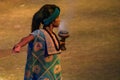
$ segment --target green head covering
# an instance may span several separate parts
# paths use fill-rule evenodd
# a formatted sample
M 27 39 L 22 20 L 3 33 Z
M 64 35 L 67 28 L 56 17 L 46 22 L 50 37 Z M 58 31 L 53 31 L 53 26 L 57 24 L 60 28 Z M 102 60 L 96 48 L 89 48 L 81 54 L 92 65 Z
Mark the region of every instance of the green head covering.
M 61 11 L 57 8 L 56 8 L 53 14 L 49 17 L 48 18 L 43 20 L 44 27 L 45 26 L 46 26 L 50 24 L 52 22 L 59 16 L 60 12 Z

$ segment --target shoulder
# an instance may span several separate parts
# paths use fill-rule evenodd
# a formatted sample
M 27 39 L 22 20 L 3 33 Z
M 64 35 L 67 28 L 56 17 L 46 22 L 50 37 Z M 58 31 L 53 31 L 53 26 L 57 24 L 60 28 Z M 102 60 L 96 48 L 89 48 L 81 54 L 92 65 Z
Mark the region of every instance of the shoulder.
M 29 33 L 35 37 L 40 36 L 44 36 L 44 30 L 43 29 L 40 29 L 36 30 L 31 33 Z

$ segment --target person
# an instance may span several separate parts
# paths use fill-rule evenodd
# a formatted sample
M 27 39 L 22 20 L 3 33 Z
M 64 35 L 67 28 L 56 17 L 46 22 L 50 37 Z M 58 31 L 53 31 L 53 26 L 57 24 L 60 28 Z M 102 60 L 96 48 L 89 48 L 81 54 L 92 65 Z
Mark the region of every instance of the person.
M 19 53 L 21 48 L 27 44 L 28 44 L 28 51 L 26 64 L 25 69 L 24 80 L 60 80 L 62 79 L 61 76 L 62 75 L 61 70 L 62 70 L 61 67 L 59 56 L 61 52 L 60 45 L 65 43 L 61 43 L 57 36 L 56 35 L 53 30 L 54 28 L 58 28 L 60 24 L 60 16 L 59 18 L 60 13 L 60 9 L 57 5 L 51 4 L 46 4 L 40 8 L 33 16 L 32 21 L 32 26 L 30 35 L 27 36 L 21 39 L 21 41 L 16 44 L 13 48 L 13 52 L 15 53 Z M 42 24 L 42 26 L 44 27 L 40 28 Z

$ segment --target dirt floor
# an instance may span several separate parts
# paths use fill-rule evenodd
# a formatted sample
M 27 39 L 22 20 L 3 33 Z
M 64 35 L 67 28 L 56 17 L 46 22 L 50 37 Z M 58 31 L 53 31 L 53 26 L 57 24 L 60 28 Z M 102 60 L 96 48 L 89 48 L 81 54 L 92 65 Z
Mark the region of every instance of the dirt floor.
M 60 28 L 68 30 L 70 34 L 70 37 L 66 40 L 66 44 L 67 50 L 62 53 L 61 56 L 61 62 L 63 69 L 63 80 L 120 80 L 120 26 L 120 0 L 73 0 L 75 1 L 69 0 L 59 0 L 61 1 L 53 0 L 47 0 L 49 1 L 43 0 L 10 0 L 12 1 L 6 0 L 0 0 L 0 80 L 23 80 L 24 70 L 26 59 L 27 53 L 26 55 L 27 46 L 23 47 L 20 53 L 18 54 L 12 54 L 11 48 L 23 37 L 29 34 L 30 32 L 31 20 L 34 13 L 44 4 L 50 3 L 59 5 L 61 8 L 61 23 Z

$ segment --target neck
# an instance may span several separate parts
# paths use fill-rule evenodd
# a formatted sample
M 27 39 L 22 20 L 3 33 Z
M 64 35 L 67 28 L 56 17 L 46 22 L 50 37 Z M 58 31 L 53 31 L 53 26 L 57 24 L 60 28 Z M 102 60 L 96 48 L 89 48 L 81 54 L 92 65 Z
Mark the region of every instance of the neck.
M 53 27 L 51 26 L 49 26 L 44 29 L 48 30 L 52 35 L 53 29 Z

